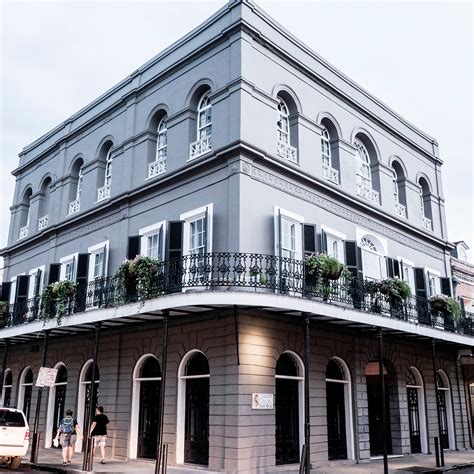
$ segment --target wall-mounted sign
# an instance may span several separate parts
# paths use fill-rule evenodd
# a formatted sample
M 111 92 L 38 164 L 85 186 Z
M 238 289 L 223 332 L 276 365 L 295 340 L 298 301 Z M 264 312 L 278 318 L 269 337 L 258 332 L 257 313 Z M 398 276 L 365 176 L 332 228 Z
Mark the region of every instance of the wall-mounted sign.
M 274 395 L 271 393 L 252 393 L 252 409 L 269 410 L 274 409 Z
M 35 385 L 38 387 L 53 387 L 55 384 L 57 373 L 57 369 L 45 367 L 40 367 L 39 373 Z

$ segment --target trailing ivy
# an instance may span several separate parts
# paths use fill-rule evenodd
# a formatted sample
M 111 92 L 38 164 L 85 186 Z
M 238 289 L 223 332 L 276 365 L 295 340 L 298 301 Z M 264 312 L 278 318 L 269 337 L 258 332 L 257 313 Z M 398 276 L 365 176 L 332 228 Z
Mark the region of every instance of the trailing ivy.
M 77 291 L 77 284 L 68 280 L 63 280 L 65 281 L 50 283 L 43 291 L 41 295 L 42 309 L 42 315 L 45 325 L 48 320 L 55 319 L 59 327 L 62 323 L 63 319 L 68 313 L 72 301 Z

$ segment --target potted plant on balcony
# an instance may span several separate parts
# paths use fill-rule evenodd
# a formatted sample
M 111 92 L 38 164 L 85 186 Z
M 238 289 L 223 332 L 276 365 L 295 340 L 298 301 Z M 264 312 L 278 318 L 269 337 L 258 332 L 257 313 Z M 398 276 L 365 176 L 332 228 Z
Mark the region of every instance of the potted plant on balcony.
M 0 327 L 2 328 L 6 326 L 7 321 L 8 307 L 8 303 L 5 301 L 0 301 Z
M 331 282 L 338 280 L 343 277 L 341 284 L 345 289 L 349 284 L 352 276 L 345 265 L 337 259 L 326 254 L 308 255 L 305 260 L 305 271 L 306 273 L 307 287 L 313 287 L 317 295 L 322 295 L 324 299 L 328 298 L 331 292 Z
M 254 283 L 258 283 L 260 285 L 266 285 L 267 281 L 265 274 L 263 273 L 259 267 L 255 265 L 255 266 L 250 268 L 249 273 L 249 274 L 252 278 L 254 281 Z
M 137 255 L 133 260 L 126 259 L 119 267 L 115 275 L 117 283 L 117 287 L 119 294 L 123 296 L 126 301 L 132 300 L 135 296 L 141 302 L 160 292 L 158 286 L 158 272 L 160 265 L 160 261 L 150 257 L 141 255 Z
M 42 310 L 42 316 L 45 324 L 49 320 L 55 318 L 58 326 L 62 324 L 63 318 L 67 315 L 71 301 L 75 296 L 77 289 L 77 284 L 68 280 L 52 283 L 45 288 L 41 294 Z
M 378 287 L 381 294 L 386 296 L 390 304 L 390 309 L 392 317 L 403 318 L 404 316 L 404 308 L 403 303 L 411 297 L 411 288 L 406 282 L 396 277 L 394 278 L 388 278 L 379 282 Z
M 440 314 L 444 320 L 444 324 L 445 328 L 453 328 L 455 324 L 457 325 L 459 321 L 461 313 L 461 308 L 458 302 L 453 298 L 443 294 L 431 296 L 428 300 L 431 306 L 432 312 Z

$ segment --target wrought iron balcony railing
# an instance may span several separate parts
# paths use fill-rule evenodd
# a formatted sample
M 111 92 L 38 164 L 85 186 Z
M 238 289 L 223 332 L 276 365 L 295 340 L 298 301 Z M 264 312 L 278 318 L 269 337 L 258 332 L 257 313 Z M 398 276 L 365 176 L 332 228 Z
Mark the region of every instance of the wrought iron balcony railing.
M 189 287 L 203 291 L 225 289 L 245 291 L 284 294 L 297 298 L 307 298 L 329 303 L 340 303 L 361 312 L 374 313 L 389 318 L 465 335 L 474 336 L 474 314 L 464 312 L 457 318 L 434 311 L 427 299 L 414 297 L 404 301 L 392 298 L 373 289 L 373 283 L 356 278 L 350 279 L 342 277 L 338 280 L 332 281 L 309 274 L 304 261 L 259 254 L 229 253 L 212 253 L 214 254 L 192 255 L 163 262 L 158 265 L 152 286 L 146 295 L 141 295 L 134 283 L 124 287 L 116 277 L 103 277 L 78 287 L 76 294 L 71 298 L 66 306 L 66 315 L 83 312 L 90 308 L 96 309 L 119 306 L 131 302 L 159 298 L 164 295 L 181 292 Z M 31 322 L 54 318 L 56 313 L 55 302 L 45 305 L 39 297 L 30 300 L 5 306 L 0 312 L 0 328 L 16 326 Z
M 398 202 L 395 202 L 395 211 L 398 216 L 405 218 L 407 217 L 406 208 L 406 206 Z
M 21 227 L 19 233 L 19 239 L 22 239 L 27 237 L 29 232 L 29 225 L 24 225 L 26 226 Z
M 297 148 L 294 147 L 286 143 L 279 141 L 278 140 L 277 145 L 277 155 L 283 158 L 293 162 L 297 163 Z
M 339 184 L 339 171 L 331 167 L 324 164 L 323 165 L 323 177 L 328 180 L 336 184 Z
M 69 206 L 68 215 L 74 214 L 80 211 L 80 199 L 77 199 L 69 203 Z
M 48 215 L 42 216 L 44 217 L 39 218 L 38 223 L 38 231 L 42 230 L 48 226 Z
M 211 151 L 212 149 L 212 137 L 205 137 L 190 144 L 190 150 L 189 161 L 203 155 Z
M 105 185 L 102 187 L 97 189 L 97 202 L 103 201 L 104 200 L 110 197 L 111 193 L 110 185 Z
M 432 223 L 431 219 L 428 218 L 424 216 L 422 216 L 422 226 L 424 229 L 432 231 Z

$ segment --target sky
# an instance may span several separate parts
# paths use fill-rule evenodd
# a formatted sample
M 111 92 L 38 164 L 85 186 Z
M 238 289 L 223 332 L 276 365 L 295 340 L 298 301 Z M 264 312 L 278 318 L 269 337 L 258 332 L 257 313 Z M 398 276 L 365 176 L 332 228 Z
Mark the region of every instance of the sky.
M 474 201 L 473 118 L 473 3 L 450 1 L 328 1 L 261 1 L 256 2 L 282 25 L 332 64 L 413 124 L 438 140 L 443 164 L 442 171 L 449 239 L 453 241 L 464 240 L 470 247 L 474 247 L 473 205 Z M 155 0 L 151 1 L 0 0 L 1 87 L 0 102 L 0 247 L 6 246 L 12 200 L 15 182 L 11 172 L 18 164 L 18 153 L 27 145 L 66 119 L 207 18 L 225 4 L 226 0 L 213 1 Z

